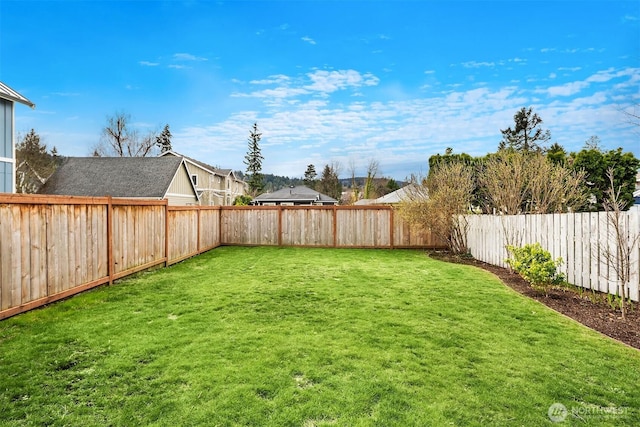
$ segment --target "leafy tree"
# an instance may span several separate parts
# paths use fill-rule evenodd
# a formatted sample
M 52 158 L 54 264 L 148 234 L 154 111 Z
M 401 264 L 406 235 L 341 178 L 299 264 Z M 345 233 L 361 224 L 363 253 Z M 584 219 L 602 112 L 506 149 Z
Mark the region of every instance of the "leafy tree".
M 313 164 L 309 164 L 304 174 L 304 185 L 312 189 L 315 189 L 317 173 Z
M 501 131 L 503 138 L 499 145 L 498 149 L 501 150 L 509 149 L 526 152 L 533 151 L 542 151 L 544 148 L 543 144 L 551 138 L 549 130 L 545 130 L 540 127 L 543 121 L 531 107 L 527 108 L 523 107 L 514 116 L 514 128 L 510 127 Z
M 566 162 L 567 157 L 567 153 L 564 148 L 556 142 L 550 146 L 546 153 L 547 159 L 555 164 L 564 165 Z
M 172 146 L 171 141 L 172 135 L 169 128 L 169 124 L 166 124 L 163 130 L 160 134 L 156 139 L 156 145 L 160 148 L 161 154 L 172 150 Z
M 444 155 L 438 154 L 433 155 L 429 157 L 428 161 L 429 167 L 429 171 L 436 169 L 437 166 L 444 164 L 456 163 L 460 163 L 464 164 L 471 165 L 475 164 L 476 159 L 466 153 L 454 154 L 452 148 L 447 148 Z
M 339 166 L 336 162 L 330 165 L 328 163 L 324 168 L 322 173 L 321 178 L 317 185 L 316 190 L 335 199 L 340 200 L 342 192 L 342 185 L 338 177 L 339 173 Z
M 239 195 L 234 199 L 233 204 L 235 206 L 246 206 L 250 204 L 252 200 L 253 200 L 251 196 L 245 195 Z
M 49 154 L 46 145 L 41 142 L 40 137 L 33 128 L 16 144 L 16 191 L 19 193 L 35 193 L 46 180 L 55 170 L 57 166 L 56 158 L 57 152 L 55 146 Z
M 606 193 L 612 188 L 607 175 L 607 170 L 612 169 L 613 186 L 620 189 L 619 201 L 623 204 L 623 210 L 627 209 L 634 203 L 633 196 L 637 171 L 640 166 L 640 161 L 630 152 L 624 153 L 621 148 L 604 152 L 597 148 L 591 148 L 587 147 L 577 153 L 571 153 L 570 160 L 571 167 L 577 171 L 585 171 L 585 181 L 592 198 L 588 210 L 599 210 L 606 198 Z
M 142 157 L 154 155 L 154 148 L 156 145 L 156 132 L 150 132 L 142 138 L 138 130 L 131 128 L 131 115 L 124 112 L 116 112 L 113 116 L 107 117 L 107 125 L 103 128 L 101 138 L 98 144 L 94 147 L 93 156 L 137 157 Z
M 249 187 L 249 191 L 253 196 L 258 194 L 264 189 L 264 182 L 262 172 L 262 162 L 264 158 L 261 153 L 261 150 L 259 144 L 262 135 L 258 130 L 257 122 L 253 124 L 248 141 L 248 151 L 245 157 L 244 163 L 247 167 L 246 171 L 247 181 Z

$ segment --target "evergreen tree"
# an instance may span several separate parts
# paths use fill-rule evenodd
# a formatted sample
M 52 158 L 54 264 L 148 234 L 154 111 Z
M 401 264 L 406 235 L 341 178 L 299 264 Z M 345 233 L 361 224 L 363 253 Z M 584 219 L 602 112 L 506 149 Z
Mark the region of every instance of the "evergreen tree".
M 316 179 L 317 175 L 314 164 L 309 164 L 304 174 L 304 185 L 312 189 L 314 189 L 316 184 Z
M 172 150 L 171 139 L 172 135 L 169 128 L 169 124 L 166 124 L 163 130 L 160 135 L 156 139 L 156 145 L 160 148 L 161 154 Z
M 335 199 L 340 200 L 342 193 L 342 185 L 338 177 L 338 171 L 337 167 L 333 165 L 331 166 L 327 164 L 324 168 L 321 178 L 316 189 L 318 191 Z
M 549 130 L 544 130 L 540 127 L 543 121 L 531 107 L 527 108 L 523 107 L 514 116 L 514 128 L 510 127 L 501 131 L 503 138 L 498 147 L 499 150 L 510 149 L 526 152 L 533 151 L 543 151 L 545 143 L 551 138 Z
M 57 155 L 57 151 L 49 153 L 45 144 L 41 143 L 40 137 L 33 128 L 16 144 L 16 191 L 20 193 L 35 193 L 44 182 L 55 170 L 57 165 L 54 155 Z
M 398 183 L 392 178 L 391 178 L 387 181 L 386 188 L 390 191 L 388 192 L 392 192 L 398 190 L 400 187 Z
M 264 187 L 264 182 L 262 172 L 262 164 L 263 158 L 259 144 L 262 135 L 258 130 L 257 122 L 253 124 L 248 141 L 248 151 L 245 157 L 244 163 L 247 167 L 246 171 L 247 181 L 249 188 L 249 192 L 255 196 L 261 192 Z

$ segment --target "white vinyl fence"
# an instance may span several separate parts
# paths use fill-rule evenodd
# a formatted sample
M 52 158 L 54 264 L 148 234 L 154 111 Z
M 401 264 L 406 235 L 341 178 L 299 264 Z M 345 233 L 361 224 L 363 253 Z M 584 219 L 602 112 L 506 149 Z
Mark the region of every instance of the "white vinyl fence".
M 558 269 L 565 274 L 568 282 L 574 285 L 603 292 L 618 294 L 618 278 L 610 254 L 616 255 L 616 240 L 612 226 L 605 212 L 579 213 L 505 216 L 501 215 L 473 215 L 467 216 L 469 227 L 467 235 L 467 243 L 474 258 L 495 265 L 507 267 L 505 260 L 508 256 L 506 245 L 521 246 L 537 242 L 552 254 L 553 258 L 562 257 L 563 263 Z M 624 213 L 621 222 L 626 234 L 628 245 L 635 243 L 631 257 L 631 279 L 626 293 L 633 301 L 639 301 L 640 273 L 640 240 L 640 208 L 636 206 Z

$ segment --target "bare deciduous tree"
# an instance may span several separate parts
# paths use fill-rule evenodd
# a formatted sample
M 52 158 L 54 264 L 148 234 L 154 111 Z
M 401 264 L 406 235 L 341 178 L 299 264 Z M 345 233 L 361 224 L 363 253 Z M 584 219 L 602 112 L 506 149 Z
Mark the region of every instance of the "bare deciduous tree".
M 107 125 L 103 128 L 101 137 L 99 143 L 94 147 L 93 156 L 100 156 L 127 157 L 142 157 L 154 155 L 156 150 L 157 132 L 153 131 L 144 136 L 140 136 L 139 131 L 131 127 L 131 115 L 124 112 L 116 112 L 113 116 L 107 117 Z
M 399 211 L 401 216 L 410 223 L 424 229 L 430 229 L 435 235 L 446 243 L 451 251 L 458 254 L 467 252 L 466 238 L 468 223 L 464 215 L 469 213 L 474 187 L 473 171 L 470 166 L 460 163 L 440 164 L 430 172 L 428 179 L 412 177 L 412 186 L 407 199 L 400 204 Z
M 558 213 L 576 210 L 584 205 L 587 199 L 584 186 L 585 176 L 584 171 L 576 172 L 572 171 L 559 164 L 552 162 L 541 154 L 531 155 L 526 168 L 528 178 L 527 189 L 528 197 L 526 209 L 527 213 Z
M 478 178 L 479 184 L 482 190 L 484 206 L 486 211 L 506 215 L 516 215 L 522 212 L 526 199 L 526 162 L 528 155 L 516 152 L 502 151 L 484 161 L 480 168 Z
M 637 249 L 640 239 L 640 234 L 634 234 L 629 233 L 628 221 L 628 214 L 624 209 L 626 205 L 625 201 L 621 198 L 621 187 L 616 188 L 614 184 L 614 172 L 611 167 L 607 173 L 610 185 L 606 198 L 603 203 L 604 208 L 607 216 L 607 222 L 611 230 L 609 234 L 614 244 L 614 248 L 607 246 L 604 251 L 604 256 L 616 275 L 618 284 L 618 289 L 620 300 L 620 306 L 622 318 L 626 320 L 626 312 L 628 295 L 627 288 L 629 286 L 633 264 L 632 255 Z
M 371 158 L 367 166 L 367 175 L 364 187 L 363 194 L 363 199 L 372 199 L 376 197 L 375 190 L 374 181 L 378 172 L 379 166 L 379 162 Z
M 587 197 L 584 187 L 584 173 L 572 171 L 559 164 L 551 162 L 542 153 L 510 152 L 504 150 L 486 160 L 481 167 L 478 178 L 483 197 L 485 211 L 505 215 L 516 215 L 522 213 L 548 213 L 565 212 L 569 210 L 575 210 L 586 203 Z

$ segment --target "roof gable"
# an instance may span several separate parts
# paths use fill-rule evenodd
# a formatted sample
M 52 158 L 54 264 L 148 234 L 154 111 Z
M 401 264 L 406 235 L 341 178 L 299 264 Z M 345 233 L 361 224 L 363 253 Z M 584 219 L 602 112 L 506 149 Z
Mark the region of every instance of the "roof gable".
M 172 150 L 169 150 L 159 155 L 162 156 L 173 156 L 180 157 L 185 159 L 187 163 L 191 163 L 208 172 L 215 175 L 219 175 L 223 177 L 230 177 L 238 182 L 242 180 L 238 179 L 232 169 L 223 169 L 215 167 Z

